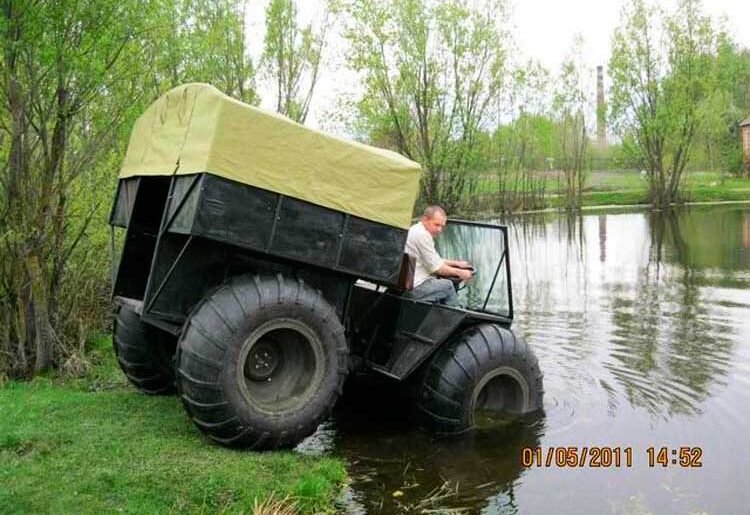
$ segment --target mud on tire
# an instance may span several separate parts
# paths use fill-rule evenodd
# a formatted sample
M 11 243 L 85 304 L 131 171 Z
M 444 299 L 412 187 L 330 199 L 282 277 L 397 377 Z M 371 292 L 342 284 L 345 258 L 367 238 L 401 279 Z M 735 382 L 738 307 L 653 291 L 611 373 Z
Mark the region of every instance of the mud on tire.
M 477 417 L 482 411 L 521 414 L 532 412 L 542 407 L 543 384 L 537 358 L 524 340 L 509 330 L 494 324 L 482 324 L 464 332 L 437 354 L 429 365 L 418 388 L 416 402 L 417 416 L 421 425 L 432 431 L 442 434 L 455 434 L 467 431 L 475 427 Z
M 334 310 L 319 293 L 300 281 L 278 276 L 243 276 L 235 278 L 204 299 L 192 312 L 184 328 L 178 345 L 177 362 L 178 370 L 177 385 L 186 411 L 198 428 L 213 440 L 225 446 L 259 449 L 291 447 L 313 432 L 329 413 L 340 394 L 347 370 L 348 350 L 343 328 Z
M 152 395 L 167 395 L 175 392 L 175 379 L 173 359 L 178 338 L 157 328 L 142 322 L 138 314 L 126 306 L 121 306 L 114 320 L 113 345 L 116 357 L 120 367 L 131 383 L 144 393 Z

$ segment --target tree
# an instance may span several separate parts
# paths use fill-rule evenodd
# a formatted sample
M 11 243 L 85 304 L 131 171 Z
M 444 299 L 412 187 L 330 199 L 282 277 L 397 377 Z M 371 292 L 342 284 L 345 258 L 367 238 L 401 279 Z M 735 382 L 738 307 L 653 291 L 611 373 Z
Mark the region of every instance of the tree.
M 0 234 L 3 247 L 2 290 L 3 308 L 13 312 L 4 316 L 10 337 L 16 341 L 15 352 L 20 369 L 44 370 L 52 365 L 59 336 L 55 329 L 59 315 L 57 294 L 64 277 L 67 260 L 80 240 L 81 231 L 70 240 L 66 237 L 70 227 L 68 217 L 70 185 L 77 180 L 108 143 L 127 105 L 113 88 L 118 81 L 127 81 L 128 70 L 122 69 L 120 57 L 134 40 L 133 27 L 140 27 L 135 10 L 129 10 L 118 2 L 100 2 L 95 6 L 75 2 L 7 1 L 2 4 L 1 44 L 3 48 L 2 63 L 3 134 L 9 142 L 3 147 L 5 159 L 1 175 L 2 199 Z M 89 116 L 94 113 L 106 116 L 95 121 Z M 102 98 L 107 99 L 96 108 L 95 104 Z
M 255 87 L 255 66 L 247 54 L 248 36 L 245 30 L 245 17 L 247 0 L 151 0 L 152 8 L 147 17 L 147 32 L 139 43 L 143 62 L 148 64 L 144 70 L 151 89 L 149 101 L 178 84 L 189 82 L 208 82 L 226 94 L 247 103 L 257 104 L 259 100 Z
M 712 62 L 713 69 L 710 75 L 711 83 L 707 100 L 700 107 L 700 118 L 702 122 L 698 138 L 705 155 L 705 165 L 711 169 L 738 173 L 742 171 L 743 158 L 738 124 L 750 115 L 750 51 L 740 49 L 727 33 L 719 33 L 717 53 Z
M 106 214 L 125 142 L 134 119 L 155 96 L 178 81 L 217 77 L 224 91 L 247 99 L 248 68 L 240 69 L 236 63 L 246 61 L 237 34 L 242 25 L 235 2 L 178 2 L 174 0 L 80 2 L 73 0 L 1 0 L 0 5 L 0 326 L 0 375 L 27 376 L 63 363 L 85 337 L 84 311 L 91 310 L 98 321 L 107 316 L 108 264 L 106 248 Z
M 345 34 L 351 45 L 348 65 L 363 76 L 365 92 L 357 106 L 360 127 L 370 138 L 391 141 L 395 150 L 421 163 L 424 170 L 421 186 L 422 202 L 441 203 L 451 211 L 458 206 L 474 180 L 470 173 L 478 158 L 479 135 L 491 114 L 491 101 L 501 92 L 505 61 L 504 42 L 507 36 L 496 26 L 504 7 L 498 0 L 488 0 L 473 8 L 458 0 L 439 2 L 413 0 L 376 2 L 372 0 L 351 2 L 343 8 L 352 21 Z
M 700 124 L 699 106 L 707 98 L 712 57 L 715 53 L 716 38 L 710 19 L 702 14 L 699 0 L 682 0 L 673 14 L 666 14 L 660 8 L 647 6 L 643 0 L 634 0 L 623 11 L 621 24 L 614 33 L 609 70 L 612 82 L 611 95 L 611 114 L 614 128 L 626 143 L 632 137 L 636 144 L 629 148 L 648 174 L 650 201 L 655 207 L 665 209 L 678 200 L 685 166 L 689 162 L 697 130 Z
M 261 62 L 267 74 L 275 84 L 276 96 L 276 111 L 300 123 L 305 122 L 317 81 L 322 52 L 325 44 L 329 20 L 327 11 L 323 23 L 316 34 L 311 24 L 301 29 L 298 24 L 298 11 L 294 0 L 271 0 L 266 9 L 266 32 L 264 49 Z
M 183 18 L 180 37 L 184 42 L 183 46 L 186 50 L 186 54 L 183 58 L 183 79 L 178 82 L 192 81 L 209 82 L 228 95 L 248 103 L 257 103 L 259 99 L 255 90 L 254 80 L 255 72 L 253 64 L 246 51 L 248 45 L 244 19 L 247 0 L 185 0 L 181 10 Z
M 564 180 L 565 208 L 570 211 L 580 209 L 582 201 L 582 193 L 585 182 L 585 170 L 588 142 L 585 112 L 587 108 L 587 100 L 581 73 L 581 50 L 583 42 L 581 38 L 577 37 L 574 43 L 574 48 L 571 56 L 563 62 L 554 97 L 553 108 L 556 115 L 557 131 L 559 142 L 559 152 L 557 163 L 563 174 Z
M 551 156 L 556 154 L 555 121 L 549 116 L 550 76 L 548 71 L 536 61 L 528 61 L 510 72 L 502 95 L 495 99 L 497 120 L 506 118 L 511 120 L 497 127 L 492 133 L 488 147 L 482 152 L 490 158 L 496 181 L 494 209 L 503 212 L 543 209 L 545 205 L 545 179 L 536 176 L 536 172 L 549 169 Z

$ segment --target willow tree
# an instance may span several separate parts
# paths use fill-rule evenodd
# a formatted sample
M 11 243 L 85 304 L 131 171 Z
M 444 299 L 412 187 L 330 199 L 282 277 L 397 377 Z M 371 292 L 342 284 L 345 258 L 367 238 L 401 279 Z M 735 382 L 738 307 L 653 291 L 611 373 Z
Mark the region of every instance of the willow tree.
M 674 13 L 668 14 L 658 7 L 648 5 L 642 0 L 634 0 L 623 10 L 621 23 L 614 33 L 609 70 L 612 84 L 610 103 L 614 129 L 619 133 L 629 150 L 648 174 L 650 203 L 657 208 L 666 208 L 679 199 L 685 167 L 689 161 L 700 122 L 700 107 L 709 94 L 712 56 L 716 53 L 716 37 L 710 19 L 702 14 L 700 0 L 681 0 Z
M 357 106 L 359 127 L 372 139 L 383 141 L 402 154 L 421 163 L 424 170 L 421 188 L 421 199 L 427 203 L 440 203 L 454 210 L 463 199 L 473 180 L 471 173 L 477 154 L 480 133 L 493 113 L 491 103 L 501 90 L 505 60 L 504 43 L 506 36 L 497 23 L 503 16 L 503 3 L 491 0 L 470 7 L 460 0 L 433 2 L 424 0 L 384 1 L 363 0 L 349 3 L 343 7 L 351 20 L 345 35 L 350 43 L 349 66 L 363 77 L 365 91 Z
M 209 82 L 226 94 L 248 103 L 257 103 L 259 99 L 255 90 L 255 67 L 246 50 L 248 43 L 248 35 L 245 29 L 245 16 L 248 0 L 183 0 L 178 9 L 181 20 L 177 36 L 184 53 L 181 57 L 183 79 L 178 82 L 192 81 Z
M 586 118 L 585 114 L 590 104 L 587 98 L 582 72 L 586 72 L 581 57 L 583 41 L 580 37 L 576 37 L 571 55 L 563 62 L 554 93 L 553 110 L 557 125 L 557 134 L 559 146 L 557 166 L 562 170 L 564 179 L 565 209 L 569 211 L 580 209 L 582 202 L 582 194 L 586 179 L 586 168 L 588 141 Z
M 261 64 L 274 87 L 276 99 L 276 111 L 300 123 L 304 123 L 308 114 L 313 94 L 317 83 L 322 53 L 325 45 L 329 19 L 327 11 L 320 26 L 316 28 L 311 24 L 301 28 L 298 19 L 298 10 L 294 0 L 270 0 L 266 10 L 266 32 Z
M 100 0 L 94 3 L 71 0 L 1 0 L 0 5 L 0 381 L 3 376 L 26 376 L 65 362 L 87 335 L 90 310 L 100 320 L 106 317 L 109 261 L 106 250 L 106 214 L 117 169 L 132 121 L 159 92 L 178 81 L 217 77 L 226 91 L 241 97 L 249 74 L 233 64 L 244 58 L 244 49 L 234 40 L 242 23 L 234 3 L 167 0 Z M 186 12 L 192 13 L 186 21 L 175 23 Z
M 79 2 L 51 1 L 3 1 L 0 25 L 0 42 L 3 52 L 0 68 L 2 72 L 3 166 L 0 176 L 2 267 L 0 271 L 5 348 L 16 371 L 42 370 L 52 366 L 59 337 L 57 330 L 60 312 L 57 295 L 63 282 L 67 259 L 80 238 L 67 239 L 71 222 L 68 218 L 70 186 L 92 163 L 92 159 L 106 146 L 128 103 L 112 88 L 117 81 L 124 81 L 129 73 L 120 57 L 128 53 L 135 32 L 140 25 L 138 12 L 114 1 L 91 4 Z M 102 111 L 94 107 L 103 97 L 109 106 Z M 107 118 L 92 120 L 89 115 L 95 111 Z

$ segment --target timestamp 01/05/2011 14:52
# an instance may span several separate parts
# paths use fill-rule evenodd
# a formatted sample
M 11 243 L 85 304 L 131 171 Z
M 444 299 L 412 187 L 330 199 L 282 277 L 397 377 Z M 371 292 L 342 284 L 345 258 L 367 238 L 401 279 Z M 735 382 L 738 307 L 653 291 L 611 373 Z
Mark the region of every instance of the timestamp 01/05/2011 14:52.
M 584 446 L 561 446 L 557 447 L 525 447 L 521 449 L 520 461 L 522 466 L 526 468 L 538 467 L 551 468 L 632 468 L 636 460 L 633 447 Z M 702 466 L 703 451 L 701 447 L 691 446 L 670 447 L 664 446 L 659 447 L 653 446 L 646 449 L 644 462 L 649 468 L 662 467 L 698 468 Z

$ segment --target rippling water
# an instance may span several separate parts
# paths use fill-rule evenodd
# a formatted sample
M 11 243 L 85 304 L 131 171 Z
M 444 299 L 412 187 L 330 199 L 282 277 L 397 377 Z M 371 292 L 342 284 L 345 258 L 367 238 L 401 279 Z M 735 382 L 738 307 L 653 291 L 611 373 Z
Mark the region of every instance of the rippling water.
M 544 413 L 457 440 L 437 440 L 406 425 L 398 390 L 369 387 L 370 398 L 350 392 L 337 415 L 299 448 L 303 452 L 328 452 L 346 459 L 352 479 L 345 510 L 356 513 L 416 513 L 450 509 L 479 513 L 750 513 L 750 479 L 744 475 L 750 455 L 746 442 L 750 424 L 750 208 L 739 205 L 688 209 L 671 216 L 642 213 L 587 215 L 580 217 L 523 217 L 509 221 L 515 314 L 514 330 L 525 336 L 538 355 L 545 378 Z M 632 466 L 601 468 L 521 467 L 523 447 L 547 449 L 562 446 L 632 448 Z M 702 449 L 701 468 L 682 468 L 671 463 L 671 450 L 686 446 Z M 649 465 L 648 447 L 668 447 L 668 467 Z

